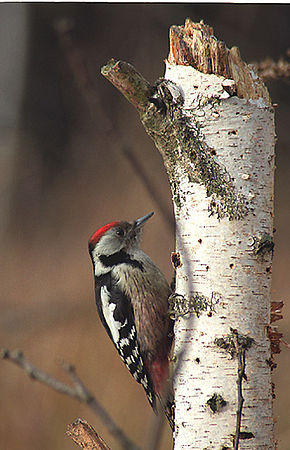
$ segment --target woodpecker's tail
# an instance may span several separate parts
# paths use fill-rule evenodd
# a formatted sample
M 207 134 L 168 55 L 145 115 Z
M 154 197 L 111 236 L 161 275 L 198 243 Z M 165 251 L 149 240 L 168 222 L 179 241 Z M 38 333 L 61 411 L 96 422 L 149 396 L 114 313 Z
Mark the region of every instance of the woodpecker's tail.
M 164 413 L 167 418 L 172 430 L 174 429 L 174 400 L 172 384 L 172 380 L 169 374 L 169 362 L 167 354 L 165 357 L 159 358 L 152 361 L 148 360 L 146 361 L 146 365 L 152 381 L 153 383 L 155 395 L 159 399 L 161 407 Z M 157 412 L 155 408 L 153 407 L 152 402 L 150 402 L 155 412 Z
M 167 419 L 172 430 L 173 431 L 174 431 L 175 409 L 175 405 L 172 393 L 170 393 L 164 401 L 164 397 L 159 394 L 157 395 L 161 405 L 163 411 Z

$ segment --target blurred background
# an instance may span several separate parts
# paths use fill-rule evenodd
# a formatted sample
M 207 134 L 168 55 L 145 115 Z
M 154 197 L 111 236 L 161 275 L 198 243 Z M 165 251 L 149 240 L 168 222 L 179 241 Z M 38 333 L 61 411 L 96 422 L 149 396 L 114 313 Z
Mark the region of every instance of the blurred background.
M 195 21 L 203 20 L 214 27 L 216 36 L 230 47 L 237 44 L 246 62 L 260 61 L 269 56 L 276 60 L 290 48 L 290 5 L 170 4 L 26 4 L 0 3 L 0 198 L 1 280 L 0 347 L 21 349 L 28 358 L 45 371 L 64 381 L 68 381 L 58 364 L 61 359 L 76 365 L 79 375 L 121 427 L 137 442 L 144 446 L 148 440 L 153 415 L 142 390 L 127 372 L 99 322 L 95 308 L 92 269 L 87 250 L 87 239 L 99 226 L 116 219 L 132 220 L 154 210 L 155 215 L 145 228 L 143 247 L 171 281 L 170 251 L 174 250 L 173 214 L 169 188 L 161 158 L 140 124 L 136 111 L 100 73 L 100 67 L 112 57 L 131 62 L 151 83 L 164 74 L 164 61 L 168 52 L 168 30 L 171 24 L 181 25 L 188 16 Z M 65 434 L 66 425 L 78 417 L 86 418 L 114 450 L 120 448 L 101 423 L 86 407 L 28 378 L 20 369 L 5 361 L 0 361 L 0 431 L 1 449 L 16 450 L 40 449 L 45 450 L 69 450 L 77 447 Z M 273 275 L 273 300 L 284 300 L 284 320 L 278 324 L 286 341 L 290 341 L 289 269 L 290 255 L 289 223 L 290 215 L 290 166 L 289 137 L 290 81 L 278 80 L 267 83 L 273 103 L 279 103 L 276 110 L 277 160 L 275 202 L 275 244 Z M 277 439 L 281 450 L 290 450 L 290 425 L 289 350 L 284 349 L 276 359 L 279 367 L 273 372 L 276 389 L 275 411 Z M 171 449 L 170 433 L 166 424 L 160 449 Z

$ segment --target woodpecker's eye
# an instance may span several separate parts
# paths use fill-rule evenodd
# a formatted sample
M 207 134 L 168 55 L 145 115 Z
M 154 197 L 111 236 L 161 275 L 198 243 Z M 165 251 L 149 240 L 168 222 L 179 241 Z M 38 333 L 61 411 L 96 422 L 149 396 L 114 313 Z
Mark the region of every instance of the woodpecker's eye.
M 118 237 L 123 237 L 124 235 L 124 230 L 121 228 L 117 228 L 116 233 Z

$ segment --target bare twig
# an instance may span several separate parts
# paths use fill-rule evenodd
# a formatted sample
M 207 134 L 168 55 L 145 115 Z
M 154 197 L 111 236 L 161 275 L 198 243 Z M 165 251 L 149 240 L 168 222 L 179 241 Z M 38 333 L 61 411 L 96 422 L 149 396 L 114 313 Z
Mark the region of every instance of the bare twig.
M 66 433 L 69 437 L 71 437 L 74 442 L 81 447 L 90 450 L 110 450 L 106 443 L 103 440 L 97 433 L 91 425 L 86 421 L 82 419 L 76 419 L 73 423 L 68 425 Z
M 0 353 L 0 358 L 9 360 L 23 369 L 32 379 L 40 382 L 48 386 L 57 391 L 74 398 L 83 403 L 88 405 L 98 418 L 99 417 L 105 425 L 108 430 L 119 442 L 124 449 L 129 450 L 138 450 L 138 448 L 125 434 L 118 426 L 90 392 L 79 378 L 73 366 L 63 363 L 62 367 L 68 374 L 73 383 L 72 387 L 58 380 L 42 371 L 25 358 L 24 357 L 22 352 L 18 351 L 10 351 L 6 349 L 2 349 Z

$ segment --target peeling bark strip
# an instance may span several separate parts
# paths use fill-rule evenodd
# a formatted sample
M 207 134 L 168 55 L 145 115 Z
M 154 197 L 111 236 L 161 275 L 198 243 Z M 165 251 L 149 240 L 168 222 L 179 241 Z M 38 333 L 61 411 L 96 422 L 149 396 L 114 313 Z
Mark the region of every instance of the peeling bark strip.
M 168 174 L 174 203 L 177 235 L 174 265 L 176 270 L 176 296 L 172 298 L 172 313 L 175 317 L 175 357 L 178 362 L 175 379 L 175 426 L 174 441 L 175 449 L 232 449 L 237 427 L 242 430 L 234 445 L 240 449 L 274 449 L 272 405 L 271 352 L 267 331 L 270 321 L 270 298 L 273 224 L 274 114 L 267 89 L 251 67 L 244 63 L 237 48 L 228 49 L 225 44 L 213 37 L 213 29 L 202 23 L 196 24 L 187 19 L 184 26 L 170 27 L 170 50 L 164 79 L 160 79 L 152 86 L 131 66 L 126 63 L 111 61 L 101 72 L 119 89 L 138 110 L 142 123 L 163 157 Z M 235 358 L 230 358 L 216 343 L 216 339 L 227 335 L 230 328 L 239 330 L 239 335 L 254 341 L 246 352 L 247 378 L 243 383 L 242 415 L 237 390 L 237 370 Z M 209 406 L 208 400 L 223 398 L 227 404 L 214 413 Z M 208 307 L 213 293 L 219 293 L 213 308 Z

